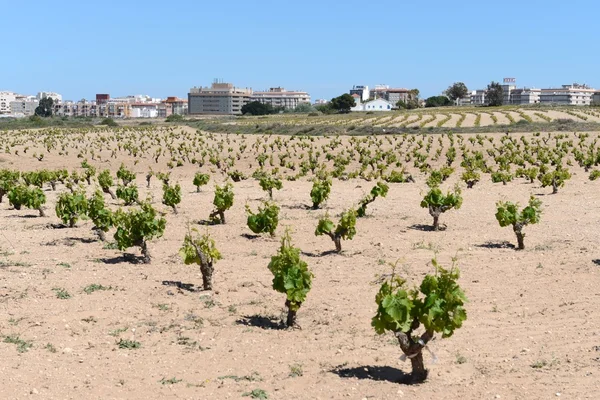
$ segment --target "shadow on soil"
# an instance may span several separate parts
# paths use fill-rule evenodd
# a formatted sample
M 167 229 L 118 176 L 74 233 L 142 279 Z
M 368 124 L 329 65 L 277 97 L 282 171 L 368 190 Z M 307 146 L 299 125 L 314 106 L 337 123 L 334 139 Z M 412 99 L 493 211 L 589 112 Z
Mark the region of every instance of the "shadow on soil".
M 196 287 L 195 289 L 193 284 L 185 283 L 180 282 L 182 281 L 162 281 L 162 285 L 169 286 L 174 286 L 178 288 L 178 289 L 185 290 L 191 292 L 200 292 L 201 290 L 197 288 Z
M 592 262 L 597 265 L 600 266 L 600 259 L 593 259 Z
M 68 237 L 64 239 L 67 241 L 78 242 L 87 244 L 92 243 L 94 243 L 100 241 L 96 238 L 82 238 L 72 237 Z
M 341 254 L 334 250 L 329 250 L 321 253 L 317 253 L 307 252 L 302 251 L 301 254 L 308 257 L 323 257 L 331 255 L 336 255 Z
M 419 224 L 416 224 L 409 226 L 408 229 L 424 231 L 434 231 L 433 226 L 429 225 Z M 446 226 L 442 224 L 441 224 L 439 228 L 439 231 L 442 231 L 446 229 Z
M 104 263 L 113 265 L 125 263 L 136 264 L 143 264 L 143 257 L 134 255 L 132 254 L 126 253 L 119 256 L 108 258 L 101 258 L 98 260 Z
M 329 371 L 335 374 L 342 378 L 354 378 L 363 380 L 367 379 L 375 381 L 385 381 L 395 383 L 406 383 L 410 382 L 408 378 L 411 376 L 399 369 L 387 366 L 363 366 L 351 368 L 343 368 L 339 366 Z
M 281 320 L 275 318 L 260 316 L 262 315 L 253 315 L 251 316 L 245 316 L 237 320 L 236 323 L 240 325 L 251 326 L 260 328 L 264 329 L 281 330 L 286 328 L 286 327 Z
M 496 242 L 489 241 L 482 244 L 476 244 L 475 247 L 485 248 L 492 249 L 515 249 L 515 245 L 507 241 L 504 241 Z

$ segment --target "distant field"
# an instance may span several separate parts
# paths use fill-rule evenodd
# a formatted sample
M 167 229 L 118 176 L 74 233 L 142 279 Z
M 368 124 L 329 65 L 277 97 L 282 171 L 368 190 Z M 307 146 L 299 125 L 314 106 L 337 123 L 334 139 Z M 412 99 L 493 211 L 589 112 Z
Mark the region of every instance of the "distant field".
M 431 108 L 406 111 L 380 112 L 371 113 L 367 112 L 328 115 L 284 114 L 252 117 L 221 117 L 192 122 L 192 126 L 211 131 L 247 133 L 261 133 L 270 131 L 279 134 L 348 134 L 395 133 L 418 130 L 446 132 L 450 130 L 459 133 L 504 131 L 508 129 L 514 131 L 553 131 L 557 130 L 578 131 L 598 130 L 600 126 L 600 109 L 588 107 L 512 107 L 506 106 L 497 108 L 471 107 Z

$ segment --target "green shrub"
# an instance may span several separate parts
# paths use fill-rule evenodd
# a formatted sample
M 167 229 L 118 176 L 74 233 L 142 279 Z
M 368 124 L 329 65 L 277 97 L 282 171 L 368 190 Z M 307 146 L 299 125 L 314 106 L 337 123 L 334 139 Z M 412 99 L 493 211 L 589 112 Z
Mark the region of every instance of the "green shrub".
M 450 270 L 443 269 L 434 258 L 432 263 L 436 271 L 434 275 L 427 274 L 418 288 L 409 289 L 405 280 L 397 276 L 394 270 L 391 275 L 381 286 L 375 300 L 378 308 L 376 314 L 372 320 L 372 325 L 378 335 L 388 331 L 392 332 L 397 339 L 405 357 L 411 360 L 412 372 L 407 383 L 414 383 L 423 382 L 427 377 L 427 371 L 424 366 L 422 350 L 434 337 L 435 333 L 441 333 L 443 338 L 451 337 L 456 329 L 460 328 L 467 317 L 464 305 L 467 300 L 463 291 L 457 282 L 459 278 L 459 270 L 455 267 L 454 262 Z M 424 331 L 418 336 L 417 330 L 422 326 Z
M 106 208 L 103 195 L 100 191 L 96 191 L 92 197 L 88 201 L 88 207 L 87 214 L 94 224 L 94 229 L 102 241 L 106 240 L 105 234 L 114 224 L 114 216 L 111 210 Z
M 84 192 L 79 191 L 74 193 L 62 193 L 59 197 L 55 207 L 55 211 L 57 216 L 64 224 L 68 224 L 70 228 L 74 227 L 78 220 L 78 219 L 87 217 L 88 205 Z
M 259 183 L 263 190 L 268 192 L 270 199 L 273 199 L 273 189 L 281 190 L 283 185 L 281 179 L 275 176 L 264 175 L 260 178 Z
M 319 220 L 315 233 L 316 236 L 327 235 L 333 240 L 336 248 L 336 252 L 341 252 L 341 240 L 352 240 L 356 233 L 356 223 L 357 213 L 354 209 L 350 209 L 343 212 L 339 222 L 338 222 L 337 226 L 330 220 L 327 213 L 324 218 Z
M 144 263 L 151 263 L 151 256 L 146 242 L 154 238 L 159 238 L 163 235 L 166 224 L 165 218 L 157 218 L 157 213 L 148 201 L 140 204 L 140 209 L 132 210 L 125 212 L 120 210 L 115 213 L 115 225 L 117 228 L 114 238 L 117 244 L 118 248 L 122 251 L 134 246 L 141 248 Z
M 273 289 L 281 293 L 286 294 L 286 300 L 285 304 L 288 311 L 286 322 L 288 327 L 293 327 L 297 326 L 297 313 L 311 288 L 314 275 L 309 271 L 307 263 L 300 259 L 300 249 L 293 247 L 289 231 L 286 231 L 281 242 L 281 246 L 276 255 L 272 257 L 268 267 L 274 276 L 273 281 Z
M 195 187 L 196 185 L 196 191 L 200 193 L 200 187 L 205 185 L 209 183 L 210 177 L 208 174 L 200 173 L 202 172 L 198 172 L 194 175 L 193 184 Z
M 280 209 L 275 203 L 264 201 L 262 207 L 259 208 L 257 213 L 253 213 L 247 205 L 246 207 L 246 211 L 248 215 L 247 220 L 247 224 L 251 231 L 257 234 L 264 233 L 268 233 L 273 237 L 279 221 L 278 217 Z
M 217 249 L 214 241 L 210 236 L 208 232 L 200 237 L 195 229 L 194 229 L 186 234 L 182 248 L 180 249 L 180 253 L 186 265 L 195 264 L 199 265 L 203 279 L 203 286 L 204 290 L 213 290 L 212 279 L 214 272 L 214 263 L 222 258 L 220 253 Z
M 165 184 L 163 187 L 163 201 L 162 199 L 163 204 L 172 208 L 175 214 L 179 212 L 177 210 L 177 206 L 181 201 L 181 188 L 179 184 L 172 186 Z
M 117 197 L 125 202 L 125 206 L 129 206 L 135 203 L 139 202 L 139 198 L 137 186 L 133 185 L 126 186 L 118 185 L 116 193 Z
M 439 231 L 439 218 L 441 214 L 451 209 L 459 209 L 462 204 L 461 190 L 456 186 L 453 192 L 448 192 L 445 196 L 439 188 L 433 188 L 426 194 L 420 205 L 423 208 L 428 208 L 430 214 L 433 218 L 433 231 Z
M 311 199 L 313 204 L 312 207 L 314 209 L 318 209 L 322 204 L 328 200 L 331 190 L 332 182 L 330 178 L 317 178 L 313 181 L 313 185 L 310 194 Z
M 361 200 L 357 209 L 357 217 L 366 217 L 366 210 L 368 205 L 376 200 L 377 197 L 386 197 L 389 189 L 388 185 L 382 182 L 378 182 L 371 190 L 370 194 Z
M 22 206 L 24 206 L 30 209 L 38 210 L 40 217 L 45 217 L 45 213 L 42 207 L 46 201 L 46 197 L 43 191 L 38 187 L 31 188 L 24 185 L 17 185 L 12 188 L 8 194 L 9 203 L 14 206 L 15 210 L 20 210 Z
M 535 224 L 539 223 L 541 215 L 541 201 L 532 196 L 531 196 L 527 207 L 526 207 L 520 212 L 518 204 L 510 202 L 498 202 L 497 207 L 496 218 L 502 228 L 511 224 L 517 237 L 518 243 L 518 250 L 524 249 L 524 239 L 525 235 L 522 231 L 523 227 L 530 224 Z
M 115 194 L 111 191 L 110 187 L 114 185 L 114 181 L 111 175 L 110 170 L 106 169 L 101 172 L 98 176 L 98 182 L 103 192 L 109 194 L 113 200 L 117 198 L 116 197 Z
M 217 185 L 215 189 L 215 193 L 213 203 L 215 209 L 210 215 L 210 220 L 215 223 L 225 224 L 225 212 L 233 206 L 234 195 L 233 190 L 233 185 L 230 183 L 228 183 L 222 187 Z

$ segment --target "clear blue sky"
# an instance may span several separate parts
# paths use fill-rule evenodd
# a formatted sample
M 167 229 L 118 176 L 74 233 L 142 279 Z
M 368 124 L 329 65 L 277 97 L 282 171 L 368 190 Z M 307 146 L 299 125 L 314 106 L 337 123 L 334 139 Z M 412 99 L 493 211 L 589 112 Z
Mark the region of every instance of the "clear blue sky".
M 598 24 L 599 0 L 510 0 L 491 2 L 480 0 L 438 1 L 402 1 L 398 0 L 356 1 L 307 0 L 292 2 L 283 0 L 231 1 L 167 1 L 107 0 L 99 2 L 75 1 L 28 1 L 0 0 L 0 23 L 3 39 L 0 49 L 0 89 L 32 95 L 42 90 L 59 92 L 67 99 L 93 98 L 97 92 L 114 95 L 147 94 L 156 97 L 177 96 L 186 97 L 189 87 L 210 84 L 215 77 L 256 90 L 276 86 L 309 91 L 313 99 L 334 97 L 346 91 L 354 84 L 372 85 L 383 83 L 396 87 L 419 88 L 424 97 L 438 94 L 454 81 L 464 81 L 470 89 L 482 88 L 492 80 L 515 77 L 519 86 L 547 87 L 576 81 L 600 88 L 600 50 Z

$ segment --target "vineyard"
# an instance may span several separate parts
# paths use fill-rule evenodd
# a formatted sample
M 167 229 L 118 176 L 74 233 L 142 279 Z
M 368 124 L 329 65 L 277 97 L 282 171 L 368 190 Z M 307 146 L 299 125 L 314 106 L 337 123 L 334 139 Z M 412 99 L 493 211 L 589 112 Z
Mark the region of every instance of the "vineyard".
M 229 118 L 207 118 L 194 122 L 190 122 L 190 126 L 216 132 L 245 133 L 302 134 L 316 135 L 337 134 L 364 135 L 382 133 L 397 133 L 414 132 L 444 133 L 450 130 L 456 133 L 487 133 L 513 131 L 518 132 L 561 131 L 597 131 L 600 127 L 600 112 L 598 108 L 531 105 L 533 106 L 506 106 L 493 108 L 477 107 L 455 107 L 433 108 L 386 112 L 353 112 L 349 114 L 322 115 L 318 114 L 282 114 L 256 117 L 248 116 Z
M 600 122 L 600 114 L 589 110 L 504 109 L 496 111 L 445 111 L 346 116 L 277 116 L 218 121 L 227 133 L 202 132 L 187 126 L 89 127 L 0 131 L 0 352 L 3 357 L 0 398 L 53 397 L 154 398 L 364 399 L 431 398 L 592 398 L 599 392 L 600 342 L 600 246 L 598 241 L 600 154 L 599 133 L 566 131 L 515 133 L 526 123 L 545 123 L 565 119 Z M 504 133 L 415 133 L 316 136 L 310 126 L 343 126 L 347 134 L 361 126 L 385 129 L 505 125 L 515 127 Z M 275 135 L 267 130 L 275 122 L 280 127 L 301 125 L 306 132 L 296 135 Z M 233 133 L 244 126 L 263 131 L 257 134 Z

